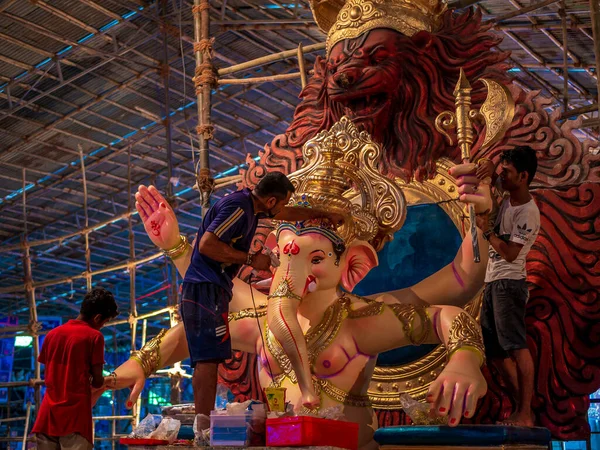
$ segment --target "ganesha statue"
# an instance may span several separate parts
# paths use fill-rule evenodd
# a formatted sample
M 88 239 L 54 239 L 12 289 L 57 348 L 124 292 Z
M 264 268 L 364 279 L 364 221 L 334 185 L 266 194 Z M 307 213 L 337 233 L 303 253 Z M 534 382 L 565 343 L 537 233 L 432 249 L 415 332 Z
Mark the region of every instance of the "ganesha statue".
M 269 296 L 238 279 L 234 280 L 229 327 L 233 348 L 257 355 L 259 384 L 263 387 L 285 387 L 290 401 L 298 412 L 341 406 L 345 417 L 360 424 L 360 446 L 374 445 L 372 434 L 377 425 L 367 392 L 378 354 L 402 346 L 440 343 L 447 348 L 447 362 L 429 388 L 426 399 L 438 414 L 445 416 L 452 427 L 463 419 L 473 417 L 479 400 L 488 388 L 480 369 L 485 359 L 481 331 L 476 321 L 463 309 L 450 305 L 429 306 L 437 302 L 446 303 L 465 295 L 473 297 L 468 280 L 479 275 L 478 265 L 464 263 L 472 260 L 471 245 L 464 245 L 456 260 L 460 270 L 440 271 L 412 288 L 366 298 L 351 294 L 355 287 L 378 263 L 377 252 L 402 225 L 406 215 L 406 204 L 400 185 L 380 175 L 376 168 L 382 156 L 382 148 L 365 132 L 360 132 L 348 118 L 344 117 L 329 130 L 323 131 L 304 145 L 305 167 L 289 176 L 296 189 L 289 206 L 320 211 L 319 218 L 298 222 L 280 222 L 265 243 L 280 258 L 280 265 L 274 270 Z M 147 378 L 157 370 L 189 357 L 183 324 L 179 324 L 154 338 L 115 371 L 116 379 L 111 386 L 117 389 L 133 386 L 128 407 L 137 400 Z M 178 240 L 179 230 L 173 210 L 154 188 L 139 187 L 138 202 L 144 202 L 142 217 L 151 240 L 164 249 Z M 269 318 L 275 301 L 277 305 L 294 300 L 294 320 L 301 331 L 300 336 L 273 331 Z M 298 359 L 306 360 L 310 385 L 318 399 L 318 407 L 306 406 L 301 388 Z M 190 261 L 190 251 L 174 262 L 183 274 Z M 285 344 L 285 339 L 304 342 L 304 351 Z M 489 190 L 484 194 L 476 208 L 488 208 Z M 162 223 L 160 237 L 152 233 L 152 221 Z

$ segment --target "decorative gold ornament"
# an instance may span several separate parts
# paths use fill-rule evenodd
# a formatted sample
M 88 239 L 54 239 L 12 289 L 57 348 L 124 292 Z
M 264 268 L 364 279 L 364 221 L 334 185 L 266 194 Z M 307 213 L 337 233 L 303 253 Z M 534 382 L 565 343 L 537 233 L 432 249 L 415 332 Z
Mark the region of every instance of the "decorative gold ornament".
M 186 236 L 180 235 L 180 240 L 177 246 L 176 246 L 171 249 L 163 251 L 163 254 L 173 260 L 175 260 L 185 254 L 188 249 L 189 245 L 188 240 Z
M 442 16 L 448 6 L 441 0 L 349 0 L 345 2 L 340 0 L 311 0 L 311 7 L 315 20 L 323 32 L 328 34 L 326 45 L 328 55 L 335 44 L 346 39 L 353 39 L 371 30 L 379 28 L 390 29 L 397 31 L 409 37 L 420 31 L 434 32 L 439 28 Z
M 444 111 L 437 116 L 435 123 L 436 129 L 448 139 L 450 145 L 453 145 L 453 140 L 446 130 L 456 129 L 458 142 L 461 152 L 461 157 L 464 163 L 468 163 L 470 159 L 471 147 L 474 141 L 472 121 L 478 119 L 485 121 L 486 127 L 486 136 L 484 142 L 484 147 L 498 141 L 504 134 L 512 122 L 515 111 L 514 101 L 507 87 L 492 80 L 482 79 L 488 89 L 488 95 L 486 100 L 479 111 L 471 108 L 471 86 L 462 67 L 459 78 L 454 91 L 455 99 L 455 111 Z M 480 263 L 480 253 L 477 234 L 475 215 L 475 208 L 473 204 L 469 204 L 469 211 L 474 259 L 476 263 Z
M 455 351 L 466 349 L 476 351 L 481 358 L 481 366 L 485 361 L 485 349 L 480 326 L 476 323 L 474 319 L 465 312 L 460 312 L 455 318 L 452 323 L 449 333 L 449 337 L 447 346 L 448 358 L 450 358 Z
M 355 239 L 368 241 L 378 250 L 403 225 L 406 215 L 406 205 L 402 191 L 398 185 L 378 172 L 377 167 L 382 156 L 382 147 L 374 142 L 368 133 L 359 131 L 349 118 L 344 116 L 329 130 L 323 131 L 305 144 L 303 149 L 304 167 L 288 177 L 297 190 L 290 200 L 290 207 L 311 208 L 322 211 L 330 217 L 343 219 L 343 224 L 335 223 L 337 233 L 347 245 Z
M 302 297 L 292 292 L 292 288 L 289 281 L 290 280 L 283 278 L 277 288 L 272 293 L 267 296 L 267 299 L 278 298 L 288 298 L 295 299 L 302 302 Z
M 254 319 L 266 316 L 267 314 L 267 305 L 258 305 L 256 309 L 250 308 L 245 309 L 235 312 L 230 312 L 228 315 L 228 320 L 229 322 L 233 321 L 237 321 L 246 318 L 254 318 Z
M 421 345 L 428 337 L 432 328 L 430 319 L 425 309 L 425 308 L 407 304 L 399 304 L 389 304 L 387 305 L 394 313 L 398 319 L 403 325 L 403 329 L 405 334 L 413 345 Z M 421 333 L 415 337 L 414 322 L 416 316 L 419 316 Z
M 143 370 L 146 379 L 160 368 L 160 354 L 159 349 L 163 338 L 168 330 L 162 329 L 157 336 L 149 341 L 139 350 L 131 353 L 130 358 L 139 363 Z

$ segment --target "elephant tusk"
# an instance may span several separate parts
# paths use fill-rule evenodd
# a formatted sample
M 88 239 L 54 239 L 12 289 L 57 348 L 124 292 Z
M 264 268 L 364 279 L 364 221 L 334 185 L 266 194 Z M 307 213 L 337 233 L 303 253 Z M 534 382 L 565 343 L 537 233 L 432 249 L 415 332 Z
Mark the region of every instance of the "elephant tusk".
M 270 288 L 271 285 L 273 280 L 273 277 L 271 277 L 264 280 L 259 281 L 253 284 L 254 287 L 264 289 L 262 288 L 266 289 Z

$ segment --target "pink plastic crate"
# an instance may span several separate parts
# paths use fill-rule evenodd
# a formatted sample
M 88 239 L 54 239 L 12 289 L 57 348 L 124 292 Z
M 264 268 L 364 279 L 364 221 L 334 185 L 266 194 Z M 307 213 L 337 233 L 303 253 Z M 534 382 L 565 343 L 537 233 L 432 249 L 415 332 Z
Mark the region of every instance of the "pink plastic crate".
M 292 446 L 331 446 L 353 450 L 357 450 L 358 446 L 358 438 L 359 426 L 357 423 L 318 418 L 303 416 L 297 417 L 285 417 L 266 420 L 266 445 L 275 447 Z

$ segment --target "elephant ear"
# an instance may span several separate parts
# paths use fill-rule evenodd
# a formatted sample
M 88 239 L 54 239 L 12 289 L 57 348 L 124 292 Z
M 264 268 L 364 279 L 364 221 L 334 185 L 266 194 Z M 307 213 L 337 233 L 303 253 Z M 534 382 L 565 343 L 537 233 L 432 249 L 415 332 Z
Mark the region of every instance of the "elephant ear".
M 372 269 L 378 266 L 378 258 L 375 250 L 369 243 L 362 241 L 356 241 L 346 250 L 345 261 L 345 266 L 342 273 L 341 283 L 345 290 L 351 293 L 354 288 L 368 273 Z
M 272 231 L 266 238 L 264 246 L 269 249 L 272 250 L 277 246 L 277 238 L 276 231 Z

